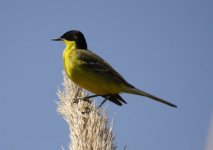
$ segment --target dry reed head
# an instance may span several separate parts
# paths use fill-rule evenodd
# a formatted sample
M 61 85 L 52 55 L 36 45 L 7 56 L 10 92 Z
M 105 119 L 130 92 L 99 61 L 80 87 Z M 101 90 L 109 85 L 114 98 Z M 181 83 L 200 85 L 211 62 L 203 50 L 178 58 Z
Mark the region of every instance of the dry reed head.
M 58 112 L 62 115 L 69 125 L 71 142 L 69 149 L 76 150 L 115 150 L 116 148 L 114 144 L 114 138 L 112 132 L 112 124 L 108 128 L 107 122 L 106 111 L 100 110 L 100 108 L 95 106 L 95 104 L 87 101 L 80 100 L 76 102 L 75 98 L 87 96 L 87 92 L 83 89 L 79 87 L 75 84 L 64 74 L 64 80 L 63 84 L 64 88 L 63 91 L 58 90 L 57 94 L 59 98 L 58 108 Z

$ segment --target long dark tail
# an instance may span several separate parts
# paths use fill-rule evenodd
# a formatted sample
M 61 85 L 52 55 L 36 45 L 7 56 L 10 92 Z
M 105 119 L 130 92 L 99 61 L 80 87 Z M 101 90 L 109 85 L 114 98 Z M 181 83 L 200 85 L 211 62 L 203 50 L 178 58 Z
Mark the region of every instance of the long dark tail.
M 174 108 L 178 107 L 176 105 L 169 102 L 160 98 L 145 92 L 133 87 L 129 88 L 128 88 L 126 92 L 132 94 L 134 94 L 144 96 L 150 98 L 159 102 L 163 103 L 172 107 L 176 107 Z

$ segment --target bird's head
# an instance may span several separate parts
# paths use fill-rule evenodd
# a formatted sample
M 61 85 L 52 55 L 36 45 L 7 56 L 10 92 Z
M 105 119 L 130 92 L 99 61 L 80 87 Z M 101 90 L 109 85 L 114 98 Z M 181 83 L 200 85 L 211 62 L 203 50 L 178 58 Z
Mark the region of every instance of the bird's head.
M 65 41 L 63 42 L 67 45 L 74 45 L 76 49 L 87 49 L 87 45 L 86 40 L 83 34 L 84 33 L 79 32 L 81 31 L 76 30 L 73 30 L 69 31 L 65 33 L 60 37 L 55 39 L 51 39 L 54 41 Z

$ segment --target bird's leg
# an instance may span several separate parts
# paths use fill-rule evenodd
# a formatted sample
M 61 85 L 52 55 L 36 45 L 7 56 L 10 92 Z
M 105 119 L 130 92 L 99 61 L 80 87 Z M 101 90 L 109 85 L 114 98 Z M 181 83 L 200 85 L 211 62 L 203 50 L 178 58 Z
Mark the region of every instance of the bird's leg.
M 102 95 L 90 95 L 92 96 L 88 96 L 75 98 L 75 100 L 80 100 L 80 99 L 85 101 L 89 101 L 90 98 L 101 96 Z
M 89 99 L 92 98 L 100 96 L 106 96 L 104 100 L 103 100 L 99 106 L 100 107 L 107 101 L 108 97 L 109 96 L 111 95 L 91 95 L 89 96 L 83 97 L 75 98 L 75 100 L 79 100 L 80 99 L 85 101 L 89 101 L 90 103 Z
M 101 95 L 106 97 L 105 98 L 100 104 L 99 107 L 101 107 L 107 100 L 107 98 L 108 100 L 111 95 Z
M 99 109 L 107 100 L 107 98 L 105 98 L 101 103 L 99 106 Z
M 80 99 L 87 99 L 97 97 L 102 95 L 92 95 L 90 96 L 83 97 Z

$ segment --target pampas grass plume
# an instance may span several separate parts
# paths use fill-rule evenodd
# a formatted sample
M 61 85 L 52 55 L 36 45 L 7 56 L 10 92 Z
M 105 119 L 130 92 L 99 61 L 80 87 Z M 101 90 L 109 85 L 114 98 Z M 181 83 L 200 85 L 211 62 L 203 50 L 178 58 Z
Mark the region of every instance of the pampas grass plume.
M 59 99 L 58 107 L 58 111 L 64 118 L 68 124 L 70 133 L 70 141 L 69 150 L 114 150 L 117 148 L 114 144 L 114 137 L 112 131 L 112 123 L 109 127 L 108 122 L 106 114 L 106 109 L 103 110 L 95 106 L 94 102 L 79 100 L 77 102 L 76 98 L 80 97 L 84 97 L 89 94 L 83 89 L 79 87 L 75 84 L 64 74 L 64 79 L 63 83 L 64 89 L 57 92 Z

